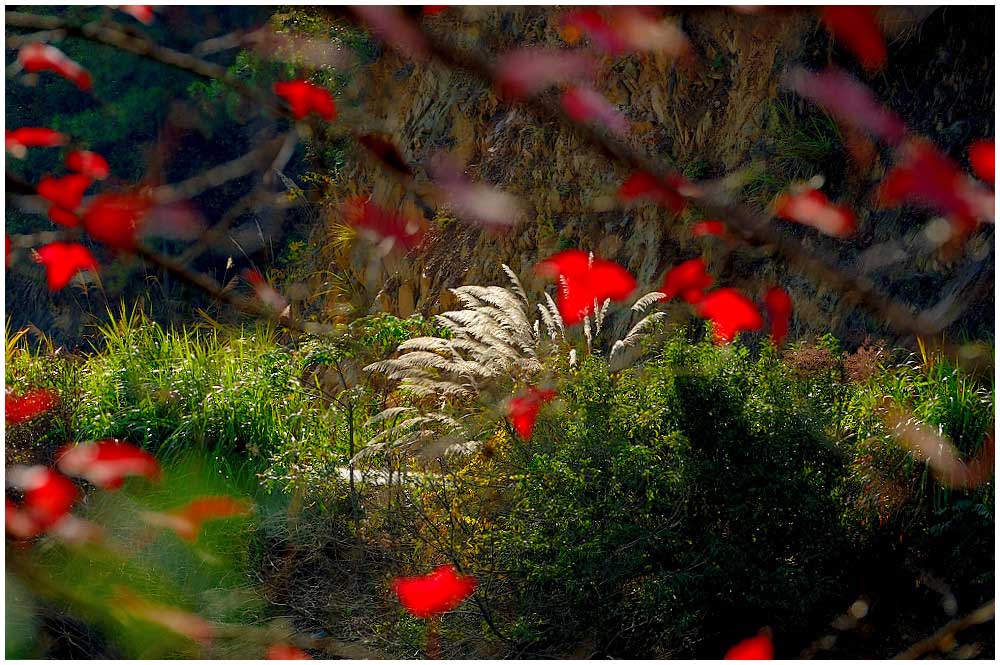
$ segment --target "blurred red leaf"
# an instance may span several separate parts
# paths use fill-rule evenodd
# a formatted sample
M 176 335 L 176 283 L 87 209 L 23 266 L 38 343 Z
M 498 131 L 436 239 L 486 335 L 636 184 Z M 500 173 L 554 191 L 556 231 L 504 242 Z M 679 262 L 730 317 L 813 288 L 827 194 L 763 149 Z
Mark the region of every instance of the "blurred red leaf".
M 72 174 L 61 177 L 55 177 L 47 176 L 42 178 L 37 189 L 39 195 L 67 211 L 75 211 L 80 205 L 85 191 L 89 188 L 93 181 L 90 176 L 81 174 Z
M 857 222 L 855 215 L 849 208 L 832 203 L 820 190 L 805 186 L 792 191 L 781 194 L 774 203 L 775 214 L 779 217 L 810 226 L 829 236 L 845 237 L 856 232 Z
M 7 484 L 23 493 L 23 500 L 21 507 L 26 515 L 37 525 L 39 531 L 46 530 L 67 514 L 75 503 L 79 495 L 79 490 L 68 478 L 44 466 L 15 466 L 6 470 Z
M 8 498 L 5 497 L 5 532 L 15 538 L 24 540 L 32 538 L 43 532 L 38 523 L 29 516 L 29 514 Z
M 134 617 L 158 625 L 178 634 L 201 643 L 208 643 L 212 641 L 215 635 L 215 630 L 212 624 L 198 615 L 187 612 L 174 607 L 151 602 L 138 597 L 124 587 L 118 586 L 115 590 L 113 596 L 113 603 L 119 608 Z
M 277 312 L 281 313 L 285 313 L 289 305 L 287 301 L 279 292 L 266 282 L 259 272 L 255 270 L 248 269 L 243 272 L 243 277 L 254 287 L 257 297 L 263 302 Z
M 423 5 L 423 13 L 427 16 L 435 16 L 442 12 L 450 7 L 445 5 L 438 6 L 434 5 Z
M 168 528 L 176 532 L 181 538 L 190 542 L 196 542 L 205 521 L 250 515 L 253 508 L 248 501 L 225 496 L 198 497 L 184 506 L 164 513 L 147 512 L 142 517 L 151 525 Z
M 660 179 L 646 172 L 635 172 L 619 187 L 618 194 L 621 199 L 627 202 L 639 199 L 649 199 L 666 208 L 675 214 L 679 214 L 684 208 L 686 204 L 685 196 L 679 190 L 688 183 L 680 174 L 670 174 L 664 178 Z
M 69 169 L 98 180 L 105 179 L 109 174 L 109 166 L 105 158 L 96 152 L 88 151 L 73 151 L 66 157 L 66 164 Z
M 536 273 L 550 278 L 557 277 L 561 283 L 556 302 L 565 325 L 574 325 L 583 321 L 593 308 L 595 301 L 600 302 L 606 299 L 617 301 L 626 299 L 636 289 L 636 281 L 630 273 L 615 262 L 594 258 L 581 250 L 568 250 L 548 258 L 535 266 Z
M 473 182 L 465 175 L 461 163 L 447 154 L 439 153 L 433 158 L 428 166 L 428 173 L 445 196 L 447 204 L 457 216 L 468 222 L 483 225 L 491 228 L 508 227 L 515 225 L 525 214 L 524 206 L 517 197 L 486 184 Z
M 982 180 L 990 183 L 994 183 L 995 175 L 995 146 L 993 141 L 987 141 L 986 140 L 973 142 L 969 147 L 969 158 L 974 173 Z
M 337 109 L 331 93 L 327 90 L 304 80 L 281 82 L 275 83 L 273 87 L 275 94 L 283 98 L 289 105 L 294 119 L 301 119 L 314 112 L 326 121 L 331 122 L 337 118 Z
M 883 36 L 875 17 L 876 8 L 871 6 L 855 6 L 827 6 L 822 8 L 822 19 L 836 40 L 841 43 L 854 54 L 865 68 L 870 71 L 880 70 L 886 65 L 887 51 Z
M 775 346 L 779 347 L 787 336 L 793 307 L 792 301 L 787 292 L 779 287 L 773 287 L 768 290 L 765 296 L 765 306 L 770 321 L 771 337 Z
M 52 221 L 66 227 L 74 228 L 80 225 L 80 217 L 76 214 L 62 208 L 57 205 L 54 205 L 49 208 L 48 215 Z
M 471 576 L 458 575 L 454 567 L 450 565 L 441 565 L 430 574 L 420 577 L 396 578 L 392 583 L 392 588 L 405 608 L 416 617 L 428 618 L 452 610 L 472 594 L 476 587 L 476 579 Z
M 394 170 L 409 176 L 413 176 L 413 170 L 403 157 L 395 144 L 385 137 L 374 134 L 365 134 L 358 137 L 358 141 L 385 165 Z
M 17 158 L 23 158 L 26 154 L 26 149 L 30 147 L 54 147 L 64 145 L 68 140 L 67 136 L 52 129 L 37 127 L 23 127 L 18 129 L 5 131 L 5 150 Z
M 772 641 L 769 635 L 765 633 L 742 641 L 732 647 L 726 652 L 725 659 L 734 660 L 769 660 L 774 658 L 774 649 Z
M 56 48 L 40 42 L 33 42 L 22 47 L 18 54 L 18 60 L 26 72 L 51 71 L 64 77 L 72 82 L 82 91 L 90 91 L 92 83 L 89 72 Z
M 159 480 L 161 474 L 160 465 L 151 454 L 125 442 L 111 439 L 67 446 L 60 451 L 56 458 L 56 467 L 66 475 L 83 478 L 105 490 L 115 490 L 121 488 L 126 477 L 141 476 L 153 481 Z
M 267 647 L 266 659 L 271 660 L 308 660 L 312 658 L 304 651 L 288 644 L 274 644 Z
M 704 220 L 694 224 L 691 229 L 693 237 L 712 236 L 719 236 L 721 237 L 726 235 L 726 227 L 723 222 L 716 220 Z
M 688 303 L 693 304 L 700 302 L 704 296 L 703 292 L 713 284 L 714 278 L 707 273 L 704 262 L 701 258 L 696 258 L 685 261 L 671 269 L 666 273 L 661 291 L 664 295 L 660 300 L 668 301 L 679 295 Z
M 519 437 L 524 440 L 530 440 L 541 405 L 554 399 L 557 393 L 553 390 L 542 390 L 531 386 L 509 400 L 507 412 L 513 426 Z
M 361 6 L 356 5 L 349 8 L 364 22 L 371 32 L 387 44 L 404 55 L 413 59 L 422 60 L 428 56 L 429 48 L 423 35 L 406 15 L 398 7 L 369 5 Z
M 594 122 L 602 124 L 612 133 L 619 136 L 624 136 L 629 131 L 629 123 L 625 116 L 613 105 L 597 92 L 590 88 L 574 86 L 565 91 L 561 98 L 562 107 L 570 118 L 574 121 L 582 124 Z
M 5 422 L 12 425 L 30 420 L 51 409 L 59 403 L 59 396 L 54 392 L 47 389 L 36 389 L 20 395 L 16 395 L 8 389 L 5 393 Z
M 839 70 L 831 68 L 823 72 L 814 72 L 801 68 L 793 68 L 787 78 L 787 83 L 791 89 L 826 110 L 840 121 L 891 145 L 898 145 L 905 137 L 907 128 L 900 118 L 880 104 L 870 89 L 849 75 Z
M 714 325 L 714 340 L 716 344 L 724 344 L 732 341 L 736 334 L 741 331 L 752 331 L 759 330 L 763 325 L 763 320 L 756 306 L 748 299 L 736 290 L 731 288 L 721 288 L 707 294 L 697 305 L 699 315 L 712 321 Z
M 964 232 L 973 229 L 978 218 L 993 219 L 992 195 L 965 175 L 956 163 L 941 152 L 931 142 L 921 139 L 915 139 L 906 142 L 900 149 L 898 162 L 886 175 L 876 191 L 876 201 L 885 208 L 905 203 L 922 205 L 950 218 Z
M 152 202 L 147 196 L 131 193 L 105 193 L 94 198 L 83 214 L 83 225 L 88 234 L 95 239 L 117 249 L 129 251 L 136 249 L 137 234 L 146 215 L 152 207 Z
M 565 83 L 592 82 L 596 73 L 596 63 L 591 56 L 581 52 L 552 49 L 540 47 L 525 47 L 506 52 L 499 59 L 496 70 L 497 86 L 502 97 L 512 100 L 519 100 L 533 95 L 555 84 Z
M 608 7 L 603 12 L 593 9 L 574 10 L 564 14 L 560 21 L 560 32 L 565 42 L 574 43 L 585 34 L 596 49 L 612 56 L 618 56 L 631 51 L 659 52 L 677 58 L 689 51 L 689 43 L 685 35 L 671 21 L 665 21 L 661 15 L 647 7 Z
M 100 265 L 88 249 L 80 243 L 54 242 L 37 249 L 38 261 L 45 267 L 48 286 L 51 291 L 56 291 L 65 287 L 78 272 L 88 270 L 97 271 Z
M 154 17 L 154 6 L 150 5 L 125 5 L 121 6 L 116 6 L 118 10 L 131 16 L 142 23 L 148 25 L 152 24 Z
M 625 41 L 602 15 L 599 11 L 592 9 L 581 9 L 568 12 L 560 18 L 560 33 L 565 41 L 572 44 L 579 40 L 582 35 L 587 35 L 595 47 L 600 50 L 611 55 L 619 55 L 629 50 Z
M 424 233 L 424 225 L 421 221 L 409 219 L 399 214 L 388 211 L 363 197 L 357 196 L 345 201 L 343 208 L 345 222 L 378 245 L 386 247 L 386 251 L 392 251 L 400 247 L 408 251 L 420 244 Z

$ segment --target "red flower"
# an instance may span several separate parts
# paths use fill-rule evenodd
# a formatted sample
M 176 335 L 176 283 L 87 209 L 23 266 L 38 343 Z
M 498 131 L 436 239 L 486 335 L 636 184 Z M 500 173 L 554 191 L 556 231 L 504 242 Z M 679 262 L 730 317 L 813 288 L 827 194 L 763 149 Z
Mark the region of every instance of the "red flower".
M 595 300 L 600 302 L 606 299 L 617 301 L 626 299 L 636 289 L 636 282 L 630 273 L 615 262 L 599 259 L 594 259 L 588 254 L 580 250 L 568 250 L 555 255 L 536 265 L 535 269 L 538 274 L 552 278 L 559 278 L 560 288 L 557 299 L 557 306 L 566 325 L 574 325 L 583 321 L 593 308 Z
M 629 129 L 629 123 L 625 116 L 613 105 L 599 93 L 590 88 L 574 86 L 565 91 L 561 98 L 561 103 L 565 112 L 573 121 L 583 124 L 594 122 L 602 124 L 612 133 L 619 136 L 625 135 Z
M 47 530 L 67 514 L 77 500 L 79 492 L 75 485 L 66 477 L 44 466 L 15 466 L 7 470 L 7 484 L 23 493 L 22 514 L 34 523 L 38 532 Z M 16 523 L 21 518 L 13 517 Z
M 128 193 L 106 193 L 95 197 L 83 214 L 83 225 L 88 234 L 95 239 L 115 248 L 130 251 L 135 249 L 137 234 L 145 216 L 153 206 L 150 199 L 140 195 Z
M 67 210 L 57 205 L 54 205 L 49 208 L 48 215 L 52 221 L 61 225 L 72 228 L 79 226 L 80 222 L 79 216 L 72 212 Z
M 49 289 L 55 291 L 63 289 L 78 272 L 88 270 L 96 271 L 99 267 L 98 262 L 86 247 L 78 243 L 54 242 L 37 249 L 38 262 L 44 265 Z
M 993 141 L 977 141 L 969 146 L 969 158 L 973 171 L 980 179 L 990 183 L 994 183 L 995 173 L 995 146 Z
M 98 180 L 105 179 L 109 174 L 109 166 L 106 160 L 100 154 L 90 151 L 73 151 L 67 157 L 66 164 L 69 169 Z
M 855 55 L 865 68 L 870 71 L 881 70 L 885 65 L 887 58 L 886 46 L 875 16 L 876 7 L 866 6 L 825 6 L 822 10 L 822 19 L 836 40 L 841 43 Z
M 678 189 L 687 184 L 685 179 L 677 174 L 671 174 L 662 179 L 657 178 L 651 174 L 644 172 L 635 172 L 619 187 L 618 194 L 621 199 L 627 202 L 640 198 L 649 199 L 666 208 L 675 214 L 679 214 L 685 208 L 686 200 Z
M 26 155 L 26 149 L 30 147 L 52 147 L 64 145 L 68 140 L 67 136 L 52 129 L 33 127 L 24 127 L 13 131 L 5 130 L 5 150 L 17 157 L 22 158 Z
M 141 476 L 154 481 L 160 478 L 160 466 L 156 459 L 150 454 L 130 444 L 116 440 L 104 440 L 63 448 L 56 457 L 56 466 L 63 474 L 83 478 L 104 489 L 115 490 L 122 487 L 125 477 L 134 476 Z
M 424 226 L 420 221 L 408 219 L 401 215 L 390 212 L 359 195 L 350 199 L 344 203 L 344 215 L 347 223 L 375 243 L 386 247 L 388 252 L 400 247 L 408 251 L 419 245 L 423 237 Z
M 198 498 L 179 508 L 165 513 L 143 513 L 143 518 L 150 524 L 174 530 L 182 538 L 190 542 L 195 542 L 198 538 L 204 522 L 211 520 L 243 516 L 251 514 L 251 506 L 247 501 L 235 499 L 227 496 L 212 496 Z
M 679 295 L 688 303 L 693 304 L 700 302 L 704 296 L 704 290 L 710 287 L 714 281 L 713 277 L 706 272 L 704 261 L 700 258 L 696 258 L 681 263 L 666 273 L 661 291 L 665 294 L 661 300 L 668 301 Z
M 771 325 L 771 338 L 776 347 L 780 346 L 783 341 L 787 336 L 790 321 L 793 307 L 792 301 L 787 292 L 779 287 L 773 287 L 766 292 L 765 299 L 765 305 Z
M 51 409 L 60 402 L 58 396 L 55 392 L 45 389 L 36 389 L 21 395 L 15 395 L 9 391 L 5 393 L 5 422 L 12 425 L 30 420 Z
M 409 612 L 417 617 L 428 618 L 452 610 L 472 594 L 476 587 L 476 579 L 471 576 L 458 575 L 454 567 L 450 565 L 442 565 L 426 576 L 406 578 L 396 578 L 391 584 L 400 601 Z
M 858 223 L 853 212 L 847 207 L 834 204 L 819 190 L 809 187 L 805 187 L 799 191 L 781 194 L 775 201 L 775 214 L 779 217 L 811 226 L 823 233 L 835 237 L 845 237 L 854 233 Z
M 698 311 L 699 315 L 712 321 L 714 325 L 714 340 L 716 344 L 724 344 L 732 340 L 738 332 L 759 330 L 763 325 L 763 320 L 759 312 L 752 302 L 733 288 L 720 288 L 708 294 L 698 305 Z
M 314 112 L 326 121 L 334 121 L 338 115 L 335 103 L 329 91 L 304 80 L 286 82 L 279 82 L 274 84 L 273 89 L 276 94 L 286 100 L 290 107 L 293 117 L 298 120 Z
M 552 390 L 543 390 L 533 387 L 528 387 L 527 390 L 518 395 L 511 398 L 508 405 L 508 415 L 515 430 L 521 439 L 526 440 L 531 438 L 533 430 L 541 405 L 550 401 L 556 397 L 556 392 Z
M 725 655 L 725 659 L 738 660 L 769 660 L 774 658 L 774 648 L 769 634 L 762 634 L 742 641 L 730 648 Z
M 280 643 L 269 646 L 266 653 L 266 659 L 271 660 L 306 660 L 311 659 L 309 655 L 302 650 L 290 645 Z
M 37 189 L 39 195 L 67 211 L 74 211 L 80 206 L 83 195 L 93 182 L 91 177 L 81 174 L 71 174 L 59 178 L 48 176 L 41 179 Z
M 91 76 L 87 71 L 57 48 L 39 42 L 35 42 L 23 46 L 18 53 L 18 60 L 26 72 L 51 71 L 65 77 L 76 85 L 81 91 L 89 91 L 92 85 Z
M 693 237 L 698 237 L 711 235 L 716 236 L 725 236 L 726 232 L 726 227 L 723 222 L 716 220 L 704 220 L 693 225 L 691 230 Z

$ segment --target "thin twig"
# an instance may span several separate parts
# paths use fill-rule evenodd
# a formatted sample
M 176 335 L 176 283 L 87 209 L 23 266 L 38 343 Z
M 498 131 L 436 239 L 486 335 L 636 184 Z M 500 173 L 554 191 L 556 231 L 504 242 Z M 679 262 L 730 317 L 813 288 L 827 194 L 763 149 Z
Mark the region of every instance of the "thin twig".
M 995 613 L 995 598 L 984 605 L 962 618 L 951 621 L 929 637 L 917 643 L 895 656 L 894 659 L 915 659 L 937 650 L 943 645 L 947 645 L 953 641 L 956 634 L 973 626 L 985 623 L 994 619 Z

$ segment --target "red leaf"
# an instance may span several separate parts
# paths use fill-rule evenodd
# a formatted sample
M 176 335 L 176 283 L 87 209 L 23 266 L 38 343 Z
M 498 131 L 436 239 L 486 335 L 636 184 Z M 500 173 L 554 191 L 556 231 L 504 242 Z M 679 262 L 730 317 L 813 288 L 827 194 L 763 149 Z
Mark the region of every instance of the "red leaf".
M 693 225 L 691 230 L 693 237 L 712 236 L 726 236 L 726 227 L 723 222 L 716 220 L 704 220 Z
M 271 660 L 308 660 L 312 658 L 304 651 L 293 646 L 285 644 L 274 644 L 267 647 L 266 659 Z
M 148 25 L 152 24 L 154 17 L 154 6 L 150 5 L 126 5 L 122 6 L 117 6 L 118 10 L 131 16 L 142 23 Z
M 731 288 L 720 288 L 706 295 L 697 306 L 699 315 L 712 321 L 714 325 L 714 340 L 716 344 L 724 344 L 730 342 L 738 332 L 759 330 L 763 325 L 762 317 L 754 304 L 736 290 Z
M 7 484 L 23 493 L 22 507 L 26 514 L 37 526 L 39 531 L 47 530 L 70 511 L 79 496 L 79 491 L 69 479 L 44 466 L 15 466 L 8 469 L 6 474 Z
M 424 5 L 423 10 L 424 15 L 431 17 L 435 16 L 445 10 L 449 8 L 449 6 L 443 5 L 440 6 Z
M 592 89 L 583 87 L 572 87 L 562 94 L 561 102 L 563 109 L 572 120 L 581 124 L 597 122 L 607 127 L 610 132 L 619 136 L 624 136 L 629 131 L 629 123 L 625 116 L 613 105 L 597 92 Z
M 12 425 L 30 420 L 51 409 L 59 403 L 58 395 L 54 392 L 46 389 L 36 389 L 21 395 L 16 395 L 8 390 L 5 394 L 5 423 Z
M 597 10 L 589 9 L 583 9 L 569 12 L 563 15 L 560 20 L 560 31 L 563 39 L 569 43 L 575 43 L 583 33 L 587 35 L 596 48 L 610 55 L 620 55 L 628 50 L 626 42 L 612 27 Z
M 120 586 L 115 589 L 113 596 L 113 602 L 115 606 L 135 617 L 148 622 L 153 623 L 200 643 L 209 643 L 214 639 L 215 629 L 211 623 L 199 616 L 170 606 L 154 603 L 138 597 L 125 588 Z
M 787 292 L 779 287 L 773 287 L 766 292 L 765 299 L 765 305 L 771 325 L 771 337 L 775 346 L 779 347 L 787 336 L 790 321 L 793 308 L 793 303 Z
M 130 251 L 135 249 L 137 233 L 152 205 L 151 200 L 145 196 L 129 193 L 106 193 L 95 197 L 83 214 L 83 225 L 88 234 L 95 239 L 115 248 Z
M 605 10 L 609 18 L 594 9 L 574 10 L 562 16 L 560 32 L 565 42 L 574 43 L 585 33 L 596 49 L 612 56 L 618 56 L 630 51 L 645 51 L 662 53 L 672 57 L 678 57 L 689 51 L 689 43 L 683 32 L 670 22 L 662 20 L 661 16 L 644 8 L 613 7 Z
M 555 84 L 593 81 L 596 71 L 596 64 L 592 57 L 579 51 L 569 51 L 536 47 L 525 47 L 506 52 L 500 58 L 497 64 L 496 75 L 498 88 L 502 97 L 512 100 L 519 100 L 533 95 Z
M 775 214 L 780 217 L 810 226 L 827 235 L 835 237 L 847 237 L 856 231 L 857 221 L 853 212 L 847 207 L 834 204 L 819 190 L 809 187 L 804 187 L 795 192 L 781 194 L 775 201 Z
M 428 618 L 452 610 L 472 594 L 476 586 L 476 579 L 471 576 L 458 575 L 454 567 L 450 565 L 442 565 L 424 577 L 396 578 L 392 583 L 392 588 L 405 608 L 416 617 Z
M 110 171 L 108 163 L 100 154 L 90 151 L 73 151 L 66 157 L 66 164 L 69 169 L 98 180 L 103 180 L 108 176 Z
M 826 110 L 837 119 L 894 147 L 904 139 L 907 129 L 902 120 L 880 104 L 871 90 L 846 73 L 832 68 L 822 72 L 813 72 L 800 68 L 794 68 L 787 77 L 789 87 Z
M 64 447 L 56 456 L 56 467 L 66 475 L 83 478 L 105 490 L 115 490 L 121 487 L 126 477 L 139 476 L 155 481 L 161 477 L 160 465 L 152 455 L 130 444 L 116 440 L 104 440 L 73 446 Z
M 742 641 L 730 648 L 725 655 L 725 659 L 738 660 L 769 660 L 774 658 L 774 648 L 770 636 L 766 634 L 762 634 Z
M 994 183 L 995 173 L 995 146 L 993 141 L 977 141 L 969 146 L 969 158 L 974 173 L 982 180 L 990 183 Z
M 56 205 L 49 207 L 48 215 L 52 221 L 59 224 L 70 228 L 74 228 L 80 225 L 80 220 L 79 216 L 72 212 L 64 209 Z
M 992 219 L 992 196 L 964 174 L 954 162 L 927 140 L 910 140 L 899 149 L 900 160 L 886 175 L 876 192 L 876 198 L 880 205 L 889 207 L 903 203 L 909 203 L 922 205 L 950 218 L 964 231 L 974 228 L 977 218 Z
M 42 531 L 41 527 L 31 518 L 27 512 L 23 510 L 8 498 L 5 498 L 5 529 L 6 533 L 17 539 L 29 539 L 39 535 Z
M 314 112 L 326 121 L 331 122 L 336 119 L 337 115 L 336 105 L 329 91 L 304 80 L 280 82 L 274 84 L 273 91 L 288 102 L 294 119 L 301 119 Z
M 48 286 L 51 291 L 56 291 L 65 287 L 78 272 L 87 270 L 98 271 L 99 265 L 97 261 L 86 247 L 78 243 L 54 242 L 37 249 L 38 262 L 45 266 Z
M 526 440 L 530 439 L 541 405 L 550 401 L 555 398 L 556 392 L 552 390 L 543 390 L 533 387 L 528 387 L 525 391 L 511 398 L 508 404 L 508 415 L 516 432 L 521 439 Z
M 827 6 L 822 9 L 822 19 L 837 41 L 841 43 L 853 53 L 867 70 L 872 71 L 880 70 L 886 65 L 887 51 L 883 36 L 875 17 L 876 8 L 869 6 Z
M 484 183 L 471 182 L 463 170 L 463 166 L 458 160 L 443 153 L 434 156 L 427 168 L 428 173 L 438 186 L 446 199 L 446 203 L 458 217 L 471 223 L 480 224 L 490 228 L 503 228 L 513 226 L 525 215 L 524 206 L 518 198 Z
M 668 301 L 679 295 L 688 303 L 693 304 L 700 302 L 703 298 L 703 292 L 713 284 L 714 278 L 707 273 L 704 262 L 701 258 L 695 258 L 681 263 L 666 273 L 661 290 L 664 294 L 663 301 Z
M 412 220 L 384 209 L 363 197 L 358 196 L 347 200 L 343 208 L 345 221 L 376 244 L 384 245 L 389 252 L 400 247 L 408 251 L 419 245 L 423 238 L 424 228 L 422 221 Z
M 251 514 L 251 506 L 248 501 L 235 499 L 227 496 L 211 496 L 198 498 L 179 508 L 165 513 L 143 513 L 143 518 L 150 524 L 174 530 L 182 538 L 190 542 L 197 541 L 204 522 L 211 520 L 243 516 Z
M 398 7 L 392 7 L 368 5 L 366 6 L 351 6 L 350 9 L 362 19 L 371 32 L 387 44 L 404 55 L 413 59 L 422 60 L 428 56 L 429 48 L 421 31 L 406 16 Z
M 51 71 L 65 77 L 76 85 L 81 91 L 89 91 L 92 83 L 90 74 L 77 63 L 66 56 L 63 52 L 56 48 L 46 44 L 35 42 L 23 46 L 18 53 L 18 60 L 26 72 Z
M 35 127 L 24 127 L 13 131 L 5 130 L 5 150 L 18 158 L 23 158 L 26 154 L 26 149 L 30 147 L 54 147 L 64 145 L 68 140 L 67 136 L 52 129 Z
M 574 325 L 583 321 L 593 308 L 595 300 L 599 302 L 608 299 L 619 301 L 628 298 L 636 287 L 636 282 L 630 273 L 615 262 L 592 258 L 586 253 L 579 250 L 567 250 L 545 260 L 535 266 L 536 273 L 550 278 L 557 277 L 561 283 L 557 298 L 557 305 L 565 325 Z
M 649 199 L 666 208 L 675 214 L 679 214 L 684 208 L 686 204 L 686 198 L 678 190 L 687 183 L 684 178 L 676 174 L 671 174 L 662 179 L 657 178 L 651 174 L 644 172 L 635 172 L 621 186 L 618 191 L 619 198 L 627 202 L 637 199 Z
M 282 313 L 289 307 L 287 300 L 275 289 L 265 281 L 258 271 L 248 269 L 243 272 L 244 278 L 254 287 L 257 297 L 263 302 L 277 312 Z
M 413 176 L 413 170 L 402 156 L 398 149 L 391 141 L 384 137 L 374 134 L 366 134 L 359 136 L 357 140 L 385 165 L 394 170 L 409 176 Z
M 41 179 L 37 189 L 39 195 L 67 211 L 75 211 L 80 205 L 85 191 L 89 188 L 93 181 L 90 176 L 81 174 L 71 174 L 59 178 L 48 176 Z

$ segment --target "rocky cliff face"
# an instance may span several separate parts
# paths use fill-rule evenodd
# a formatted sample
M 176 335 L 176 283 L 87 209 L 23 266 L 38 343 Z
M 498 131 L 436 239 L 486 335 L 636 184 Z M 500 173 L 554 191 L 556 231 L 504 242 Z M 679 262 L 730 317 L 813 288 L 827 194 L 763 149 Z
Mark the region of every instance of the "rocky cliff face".
M 858 314 L 832 309 L 834 295 L 800 277 L 783 275 L 783 268 L 767 258 L 767 249 L 731 251 L 732 247 L 693 241 L 685 228 L 700 214 L 692 209 L 678 219 L 651 205 L 623 207 L 613 194 L 628 173 L 561 125 L 538 123 L 522 109 L 504 104 L 478 81 L 437 64 L 414 65 L 388 49 L 357 78 L 355 119 L 369 130 L 388 134 L 416 169 L 415 190 L 427 179 L 421 165 L 438 150 L 452 150 L 467 162 L 469 175 L 521 197 L 530 212 L 511 233 L 495 234 L 452 220 L 438 210 L 429 241 L 415 255 L 372 268 L 358 249 L 328 253 L 329 268 L 358 276 L 369 288 L 353 295 L 356 307 L 384 309 L 405 316 L 412 312 L 435 313 L 455 304 L 446 290 L 462 284 L 503 284 L 500 262 L 510 264 L 537 298 L 544 283 L 533 277 L 530 268 L 537 260 L 566 247 L 579 247 L 624 264 L 647 290 L 655 289 L 664 270 L 681 259 L 704 253 L 719 277 L 758 293 L 768 280 L 781 280 L 801 303 L 800 318 L 825 329 L 863 326 Z M 774 187 L 798 177 L 822 173 L 837 186 L 833 198 L 856 197 L 865 223 L 862 235 L 865 244 L 891 237 L 894 212 L 868 216 L 866 195 L 887 164 L 877 162 L 870 172 L 856 173 L 847 166 L 834 124 L 827 122 L 833 146 L 821 144 L 828 138 L 789 124 L 815 112 L 780 88 L 780 73 L 792 61 L 821 66 L 834 59 L 833 46 L 811 11 L 784 11 L 745 15 L 723 8 L 685 10 L 675 16 L 694 46 L 695 60 L 680 66 L 654 54 L 603 60 L 598 90 L 623 110 L 633 126 L 627 142 L 695 177 L 716 177 L 754 162 L 763 163 Z M 429 22 L 437 33 L 461 45 L 495 54 L 522 44 L 559 46 L 558 10 L 540 7 L 458 8 Z M 933 8 L 898 8 L 883 16 L 890 40 L 891 66 L 886 79 L 868 81 L 881 93 L 906 96 L 892 89 L 893 81 L 925 68 L 933 56 L 916 43 Z M 333 202 L 353 193 L 369 193 L 381 204 L 419 214 L 420 210 L 404 183 L 388 180 L 377 166 L 360 160 L 341 175 L 323 217 L 334 230 L 341 222 Z M 825 238 L 806 239 L 812 249 L 855 261 L 861 242 L 834 243 Z M 935 23 L 935 38 L 944 40 L 978 18 L 966 12 Z M 958 156 L 970 135 L 992 136 L 991 121 L 943 143 Z M 991 61 L 991 54 L 965 42 L 951 57 L 959 61 Z M 955 85 L 957 101 L 978 109 L 985 104 L 967 85 Z M 814 147 L 817 154 L 796 159 Z M 850 62 L 838 53 L 837 62 Z

